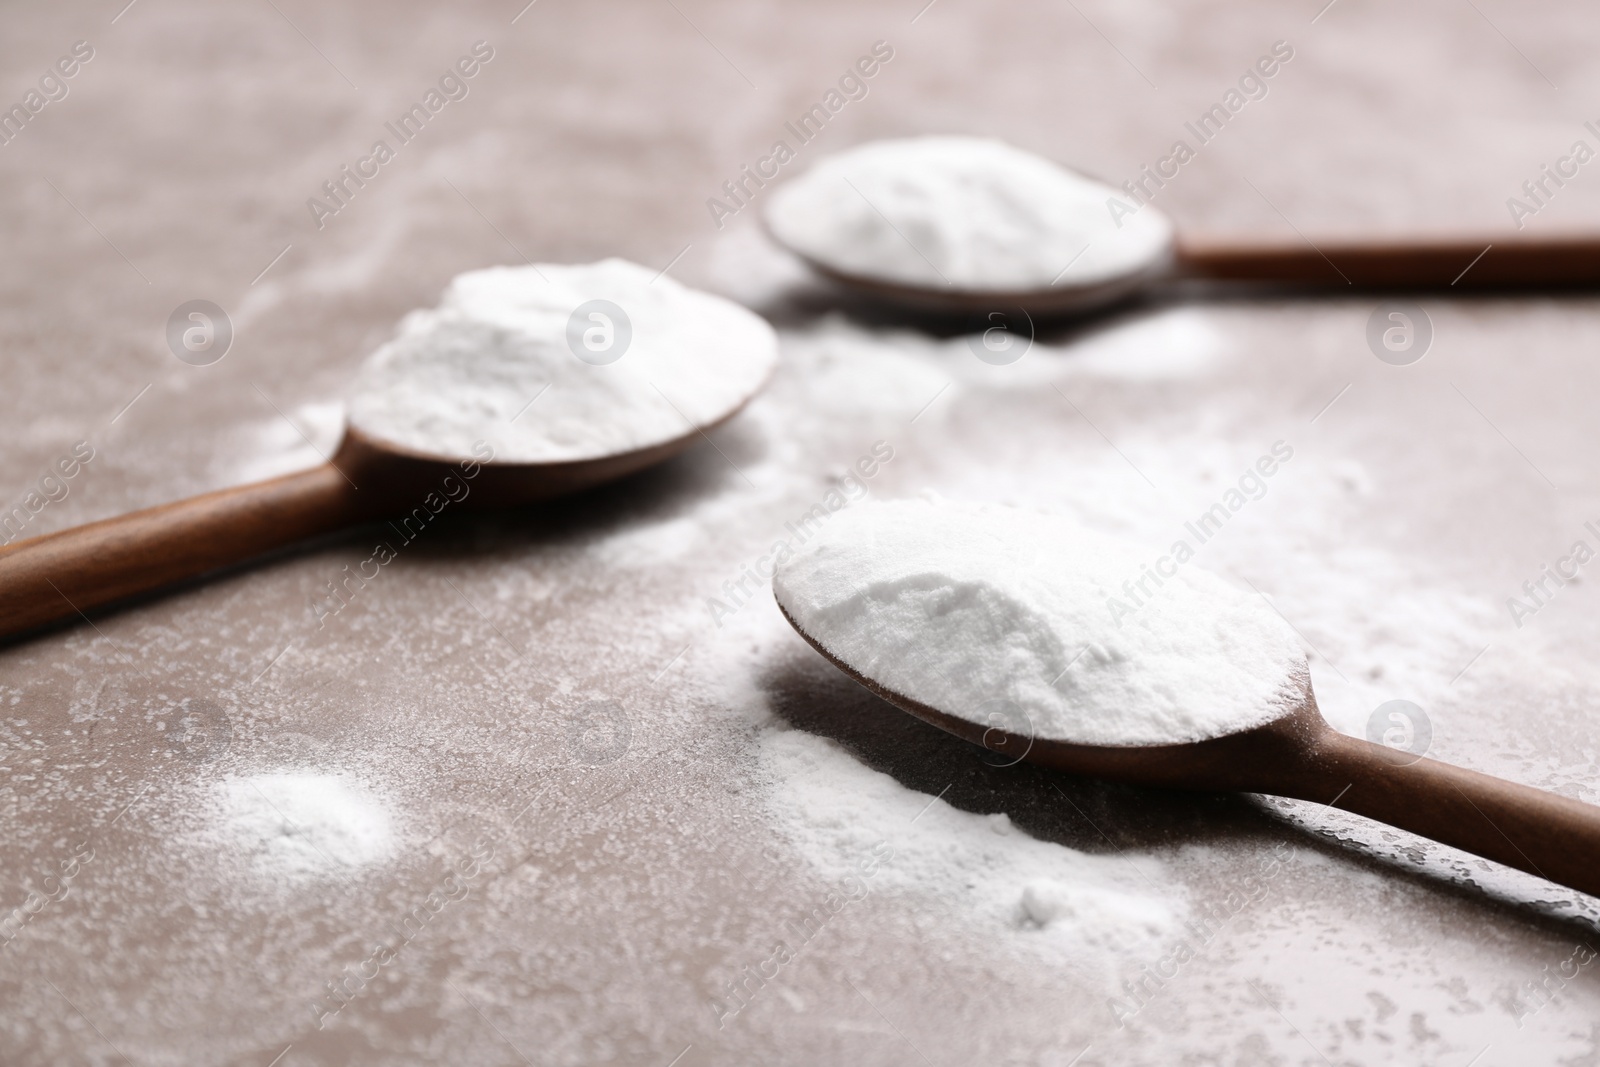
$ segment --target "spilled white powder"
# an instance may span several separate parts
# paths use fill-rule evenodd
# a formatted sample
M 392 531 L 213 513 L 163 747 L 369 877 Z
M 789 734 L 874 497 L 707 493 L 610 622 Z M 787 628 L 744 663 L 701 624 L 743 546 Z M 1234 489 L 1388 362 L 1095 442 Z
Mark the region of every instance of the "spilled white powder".
M 397 836 L 386 808 L 376 797 L 336 776 L 310 773 L 286 772 L 228 777 L 217 784 L 216 817 L 204 835 L 265 886 L 347 876 L 362 868 L 381 863 L 395 852 Z
M 1173 228 L 1164 215 L 1149 207 L 1121 219 L 1120 229 L 1106 207 L 1118 191 L 997 140 L 944 136 L 873 142 L 828 158 L 774 192 L 764 217 L 778 240 L 812 261 L 843 274 L 910 285 L 989 291 L 1014 291 L 1110 281 L 1160 264 L 1172 248 Z
M 414 312 L 404 319 L 396 337 L 372 354 L 361 372 L 349 404 L 349 423 L 368 436 L 431 455 L 468 458 L 476 441 L 489 441 L 499 462 L 552 462 L 590 459 L 659 445 L 729 416 L 761 389 L 777 362 L 777 336 L 764 320 L 730 301 L 682 286 L 671 278 L 618 258 L 591 264 L 500 267 L 463 273 L 451 281 L 438 308 Z
M 1095 856 L 1035 838 L 1013 825 L 1005 813 L 977 814 L 902 786 L 892 776 L 867 768 L 835 742 L 798 730 L 767 731 L 761 736 L 760 761 L 774 783 L 768 802 L 781 832 L 823 879 L 835 884 L 849 883 L 867 856 L 885 857 L 868 880 L 870 891 L 919 895 L 961 917 L 961 924 L 986 941 L 1011 935 L 1013 947 L 1046 949 L 1056 960 L 1090 961 L 1081 950 L 1093 946 L 1107 954 L 1148 951 L 1175 928 L 1185 910 L 1160 860 L 1130 854 Z
M 1015 733 L 1027 727 L 1040 738 L 1099 746 L 1181 743 L 1245 730 L 1285 713 L 1292 682 L 1306 663 L 1296 635 L 1268 604 L 1191 564 L 1178 565 L 1151 598 L 1138 595 L 1138 583 L 1161 552 L 1088 530 L 1065 518 L 1008 508 L 926 500 L 861 504 L 837 516 L 775 572 L 774 588 L 778 601 L 803 630 L 839 659 L 890 690 L 949 714 L 986 724 L 998 713 Z M 1130 614 L 1112 612 L 1111 599 L 1135 606 Z
M 1180 307 L 1142 315 L 1074 340 L 1063 372 L 1104 380 L 1140 384 L 1201 379 L 1214 371 L 1224 355 L 1221 336 L 1205 314 L 1191 307 Z
M 237 444 L 237 450 L 227 450 L 214 457 L 219 469 L 219 481 L 237 483 L 261 481 L 320 465 L 337 449 L 345 426 L 345 410 L 342 401 L 313 400 L 289 409 L 287 419 L 277 414 L 232 428 Z

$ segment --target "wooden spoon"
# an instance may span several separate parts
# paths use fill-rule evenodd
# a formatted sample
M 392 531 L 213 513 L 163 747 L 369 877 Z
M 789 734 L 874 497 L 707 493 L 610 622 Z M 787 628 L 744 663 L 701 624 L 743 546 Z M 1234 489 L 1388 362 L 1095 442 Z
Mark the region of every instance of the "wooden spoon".
M 1599 235 L 1540 238 L 1381 240 L 1287 244 L 1216 238 L 1183 238 L 1147 262 L 1118 277 L 1087 284 L 1066 281 L 1039 289 L 1018 291 L 965 289 L 939 285 L 912 285 L 839 271 L 788 246 L 788 250 L 825 278 L 872 301 L 916 313 L 940 315 L 976 315 L 1018 308 L 1042 317 L 1082 314 L 1131 296 L 1161 282 L 1192 280 L 1266 283 L 1331 290 L 1502 290 L 1600 286 L 1600 239 Z
M 667 460 L 737 414 L 749 397 L 718 420 L 647 448 L 571 462 L 536 463 L 482 462 L 424 454 L 372 438 L 349 426 L 333 459 L 319 466 L 259 483 L 222 490 L 0 547 L 0 639 L 347 527 L 388 518 L 420 530 L 437 512 L 517 506 L 571 494 L 621 478 Z
M 1114 747 L 1073 744 L 1014 733 L 964 719 L 889 690 L 838 658 L 809 634 L 780 606 L 787 620 L 826 659 L 877 696 L 931 724 L 992 751 L 1061 771 L 1139 785 L 1188 790 L 1257 792 L 1312 801 L 1354 812 L 1592 895 L 1600 895 L 1600 807 L 1350 737 L 1332 729 L 1318 712 L 1307 668 L 1302 667 L 1295 681 L 1301 702 L 1284 716 L 1249 730 L 1204 741 L 1172 745 Z

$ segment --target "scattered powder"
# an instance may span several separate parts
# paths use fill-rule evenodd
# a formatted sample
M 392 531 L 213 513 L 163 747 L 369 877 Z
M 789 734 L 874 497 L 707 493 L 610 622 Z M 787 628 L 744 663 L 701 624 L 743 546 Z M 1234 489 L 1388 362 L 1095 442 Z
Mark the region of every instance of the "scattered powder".
M 1074 950 L 1092 947 L 1111 953 L 1147 950 L 1175 928 L 1183 910 L 1180 888 L 1167 879 L 1164 865 L 1153 857 L 1124 854 L 1100 857 L 1037 839 L 1016 828 L 1005 813 L 974 814 L 900 785 L 893 777 L 868 768 L 834 742 L 799 730 L 774 730 L 761 736 L 761 763 L 774 782 L 768 802 L 782 833 L 821 877 L 835 883 L 847 881 L 876 847 L 889 858 L 871 875 L 871 889 L 917 895 L 960 916 L 960 924 L 988 942 L 1011 931 L 1038 938 L 1058 961 L 1088 962 L 1097 959 Z
M 818 278 L 801 262 L 775 242 L 768 230 L 752 212 L 730 221 L 727 227 L 709 247 L 703 260 L 699 261 L 700 279 L 707 288 L 759 311 L 771 311 L 775 317 L 790 318 L 781 307 L 782 302 L 819 291 Z
M 1222 354 L 1221 337 L 1204 314 L 1189 306 L 1137 316 L 1074 341 L 1065 370 L 1088 377 L 1133 383 L 1151 383 L 1199 379 L 1214 369 Z
M 612 259 L 589 265 L 501 267 L 464 273 L 451 281 L 438 308 L 414 312 L 403 321 L 397 336 L 374 353 L 363 369 L 350 402 L 350 423 L 370 436 L 433 455 L 468 458 L 480 439 L 493 444 L 497 461 L 552 462 L 589 459 L 659 445 L 732 414 L 763 386 L 777 362 L 777 337 L 763 319 L 725 299 L 690 289 L 633 263 Z M 607 301 L 612 307 L 583 307 L 593 301 Z
M 991 713 L 1026 716 L 1036 737 L 1084 744 L 1130 745 L 1186 742 L 1246 730 L 1283 714 L 1305 660 L 1296 635 L 1267 604 L 1197 567 L 1179 565 L 1144 606 L 1118 616 L 1107 607 L 1113 598 L 1129 603 L 1124 583 L 1141 581 L 1159 552 L 1087 530 L 1069 519 L 1002 507 L 915 500 L 862 505 L 841 514 L 778 569 L 773 582 L 778 600 L 804 630 L 840 659 L 889 689 L 950 714 L 986 723 Z
M 386 809 L 377 799 L 333 775 L 286 772 L 227 777 L 217 784 L 216 819 L 205 834 L 207 841 L 234 855 L 264 884 L 300 883 L 341 876 L 388 859 L 395 850 L 396 836 Z
M 1117 191 L 999 141 L 960 137 L 928 137 L 876 142 L 830 157 L 773 193 L 765 217 L 777 239 L 813 261 L 844 274 L 914 285 L 995 291 L 1032 290 L 1060 284 L 1091 284 L 1116 279 L 1159 264 L 1171 249 L 1173 230 L 1167 218 L 1148 208 L 1115 225 L 1105 204 Z
M 223 450 L 216 458 L 219 480 L 223 484 L 261 481 L 322 464 L 338 447 L 345 423 L 344 406 L 340 401 L 309 401 L 290 410 L 287 419 L 277 415 L 245 423 L 234 429 L 236 444 L 234 448 Z
M 1303 425 L 1337 388 L 1366 311 L 1312 305 L 1279 314 L 1240 308 L 1185 308 L 1231 358 L 1187 367 L 1182 389 L 1077 373 L 1086 344 L 1040 345 L 1011 368 L 978 364 L 964 344 L 829 321 L 784 334 L 786 373 L 718 439 L 753 486 L 707 449 L 685 466 L 699 475 L 626 516 L 554 542 L 483 531 L 500 548 L 454 580 L 512 640 L 541 650 L 518 658 L 454 590 L 409 578 L 369 604 L 371 625 L 300 641 L 261 680 L 270 714 L 235 719 L 233 747 L 186 784 L 152 791 L 108 827 L 141 784 L 102 772 L 104 756 L 154 726 L 94 700 L 108 672 L 138 684 L 91 634 L 37 644 L 4 689 L 14 713 L 0 728 L 14 782 L 5 827 L 22 858 L 4 906 L 17 903 L 27 871 L 48 871 L 100 810 L 94 864 L 7 949 L 20 978 L 0 1043 L 39 1063 L 82 1058 L 85 1032 L 42 976 L 50 976 L 136 1061 L 266 1061 L 315 1026 L 304 1004 L 369 956 L 371 942 L 440 883 L 423 849 L 395 850 L 350 894 L 331 875 L 288 896 L 250 858 L 282 824 L 244 843 L 214 769 L 306 772 L 359 762 L 403 835 L 400 810 L 440 823 L 519 809 L 529 753 L 561 766 L 569 703 L 615 697 L 634 718 L 634 750 L 606 770 L 619 791 L 636 759 L 633 794 L 556 789 L 529 818 L 493 838 L 500 858 L 536 846 L 552 859 L 482 880 L 469 921 L 438 923 L 404 949 L 401 974 L 455 975 L 454 984 L 400 981 L 338 1017 L 396 1058 L 437 1059 L 459 1020 L 495 1042 L 458 988 L 501 1025 L 554 1036 L 553 1060 L 605 1060 L 645 1017 L 669 1061 L 708 1020 L 693 962 L 720 953 L 739 927 L 763 932 L 815 904 L 820 894 L 788 877 L 794 868 L 845 869 L 858 821 L 898 851 L 811 959 L 782 973 L 764 1017 L 740 1020 L 755 1057 L 824 1059 L 841 1041 L 913 1056 L 839 976 L 841 968 L 923 1048 L 962 1032 L 1016 1062 L 1067 1064 L 1092 1039 L 1085 1061 L 1178 1062 L 1196 1048 L 1233 1048 L 1247 1031 L 1266 1056 L 1293 1062 L 1306 1046 L 1251 986 L 1265 988 L 1313 1039 L 1364 1027 L 1345 1058 L 1404 1054 L 1430 1026 L 1425 1052 L 1462 1062 L 1516 1026 L 1514 995 L 1567 959 L 1571 946 L 1457 893 L 1399 892 L 1388 873 L 1304 847 L 1295 866 L 1120 1035 L 1104 1003 L 1119 987 L 1063 970 L 1159 968 L 1180 928 L 1155 948 L 1062 950 L 1096 931 L 1137 944 L 1145 904 L 1199 917 L 1252 887 L 1267 843 L 1224 820 L 1205 832 L 1134 799 L 1086 814 L 1125 848 L 1090 856 L 939 802 L 887 779 L 841 746 L 773 728 L 775 695 L 816 693 L 775 665 L 814 659 L 771 604 L 757 599 L 718 630 L 703 602 L 820 496 L 826 475 L 880 436 L 898 448 L 872 492 L 896 496 L 923 488 L 1064 512 L 1132 539 L 1163 544 L 1234 481 L 1302 398 L 1293 470 L 1204 547 L 1194 564 L 1254 580 L 1324 654 L 1311 663 L 1325 715 L 1354 734 L 1382 699 L 1416 698 L 1469 761 L 1545 784 L 1592 772 L 1592 756 L 1558 737 L 1597 693 L 1583 630 L 1510 629 L 1496 587 L 1446 564 L 1492 571 L 1489 557 L 1463 540 L 1392 531 L 1400 491 L 1418 508 L 1454 515 L 1452 485 L 1483 494 L 1485 471 L 1450 463 L 1487 432 L 1480 422 L 1451 418 L 1430 449 L 1407 449 L 1408 414 L 1452 402 L 1357 386 L 1313 427 Z M 139 624 L 115 635 L 150 675 L 178 682 L 239 668 L 233 657 L 254 649 L 245 681 L 301 631 L 285 612 L 240 611 L 238 598 L 204 597 L 171 627 Z M 1334 809 L 1304 815 L 1388 859 L 1425 855 L 1442 877 L 1494 888 L 1521 906 L 1559 893 Z M 1581 984 L 1516 1031 L 1549 1062 L 1582 1057 L 1591 1017 Z M 387 685 L 389 713 L 327 730 L 328 678 Z M 564 987 L 524 1016 L 526 975 L 554 968 Z M 1115 449 L 1043 381 L 1029 393 L 1010 379 L 1056 369 L 1055 383 L 1117 444 Z M 595 916 L 646 916 L 636 939 L 595 938 Z M 446 648 L 505 660 L 493 673 L 443 658 Z M 1532 476 L 1522 467 L 1487 483 L 1508 499 Z M 651 872 L 649 880 L 607 877 L 596 856 Z M 457 605 L 438 626 L 417 630 L 440 594 Z M 178 847 L 198 818 L 208 822 L 205 852 Z M 1488 956 L 1470 935 L 1488 927 L 1505 943 Z M 972 852 L 983 845 L 1004 877 L 989 881 Z M 403 1017 L 449 1020 L 447 1028 L 394 1029 Z M 1095 913 L 1117 883 L 1128 912 Z M 975 366 L 911 423 L 946 377 Z M 933 1015 L 915 1016 L 914 984 L 923 983 Z M 281 916 L 262 937 L 255 900 Z M 50 672 L 77 675 L 69 703 Z M 775 890 L 747 893 L 736 867 Z M 685 809 L 670 832 L 652 812 Z M 211 892 L 217 867 L 239 884 Z M 1002 791 L 995 812 L 1027 806 Z M 562 861 L 587 874 L 548 878 Z M 1061 910 L 1076 891 L 1083 922 Z M 981 1006 L 949 990 L 983 989 Z
M 785 354 L 807 368 L 798 385 L 817 408 L 833 418 L 897 417 L 891 425 L 898 429 L 920 413 L 931 423 L 949 406 L 943 403 L 930 410 L 930 400 L 948 400 L 958 393 L 949 368 L 932 356 L 938 351 L 926 337 L 909 331 L 895 331 L 869 338 L 841 315 L 829 315 L 807 331 L 785 334 Z M 957 358 L 981 368 L 987 367 L 972 358 L 963 342 Z

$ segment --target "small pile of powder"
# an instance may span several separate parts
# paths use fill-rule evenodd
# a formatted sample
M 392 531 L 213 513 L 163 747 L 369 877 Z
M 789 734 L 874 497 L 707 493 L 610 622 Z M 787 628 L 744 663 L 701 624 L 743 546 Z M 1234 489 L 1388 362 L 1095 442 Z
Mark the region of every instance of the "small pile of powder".
M 297 772 L 282 772 L 229 777 L 218 784 L 218 817 L 207 833 L 227 850 L 239 854 L 254 876 L 265 884 L 299 883 L 344 875 L 388 859 L 396 848 L 396 835 L 385 807 L 365 792 L 332 775 Z
M 1150 206 L 1114 220 L 1107 203 L 1118 191 L 999 141 L 959 137 L 929 137 L 871 143 L 828 158 L 772 194 L 766 214 L 767 225 L 781 242 L 817 264 L 846 275 L 918 286 L 987 291 L 1026 291 L 1058 284 L 1092 284 L 1117 279 L 1160 264 L 1172 248 L 1172 225 Z
M 591 459 L 660 445 L 731 415 L 763 386 L 777 362 L 777 336 L 764 320 L 730 301 L 686 287 L 634 263 L 613 259 L 587 265 L 542 264 L 471 271 L 454 278 L 438 308 L 414 312 L 403 321 L 397 336 L 368 358 L 349 404 L 349 423 L 368 436 L 430 455 L 469 459 L 475 442 L 488 441 L 498 462 L 553 462 Z
M 888 689 L 949 714 L 987 725 L 996 714 L 1009 731 L 1065 742 L 1111 746 L 1180 743 L 1246 730 L 1285 713 L 1306 660 L 1293 631 L 1265 602 L 1188 563 L 1085 529 L 1069 519 L 1001 507 L 913 500 L 860 505 L 839 515 L 777 570 L 773 584 L 778 601 L 800 628 L 840 660 Z M 1164 559 L 1175 573 L 1160 577 L 1147 565 Z

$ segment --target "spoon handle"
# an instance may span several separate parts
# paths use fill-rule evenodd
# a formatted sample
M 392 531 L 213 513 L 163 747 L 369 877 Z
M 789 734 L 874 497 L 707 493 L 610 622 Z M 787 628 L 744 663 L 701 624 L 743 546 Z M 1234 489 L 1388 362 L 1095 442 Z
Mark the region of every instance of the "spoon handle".
M 1181 240 L 1176 254 L 1179 275 L 1214 280 L 1267 282 L 1338 287 L 1487 289 L 1600 285 L 1600 236 L 1578 237 L 1341 242 L 1263 244 L 1222 238 L 1189 237 Z
M 1310 796 L 1311 790 L 1295 790 L 1293 796 L 1325 802 L 1340 794 L 1333 806 L 1372 818 L 1592 895 L 1600 895 L 1600 807 L 1541 790 L 1425 758 L 1403 765 L 1404 753 L 1329 730 L 1318 739 L 1309 757 L 1313 773 L 1309 776 L 1324 795 Z
M 0 637 L 8 637 L 249 558 L 333 530 L 363 517 L 356 503 L 356 488 L 330 463 L 247 486 L 226 489 L 0 547 Z

